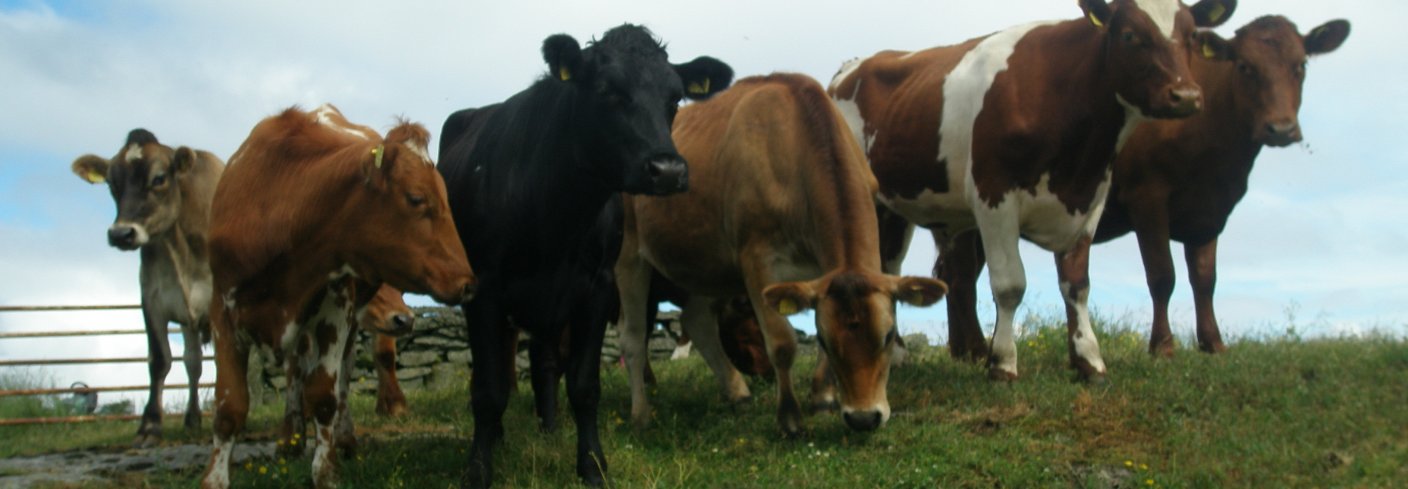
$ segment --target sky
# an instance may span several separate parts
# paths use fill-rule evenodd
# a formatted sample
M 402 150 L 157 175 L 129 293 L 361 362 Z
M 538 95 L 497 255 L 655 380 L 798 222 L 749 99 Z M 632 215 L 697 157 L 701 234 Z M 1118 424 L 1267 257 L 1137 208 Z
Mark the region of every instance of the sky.
M 137 255 L 108 247 L 104 235 L 116 211 L 106 188 L 85 184 L 69 172 L 69 164 L 81 154 L 115 155 L 131 128 L 149 128 L 163 143 L 206 149 L 226 159 L 260 119 L 295 104 L 307 107 L 334 102 L 350 120 L 385 131 L 400 115 L 424 124 L 437 136 L 443 119 L 454 110 L 497 102 L 525 87 L 547 70 L 539 52 L 544 37 L 568 33 L 584 42 L 623 22 L 644 24 L 666 41 L 674 63 L 709 54 L 730 64 L 740 77 L 779 71 L 802 72 L 826 83 L 844 61 L 885 49 L 912 50 L 950 44 L 1032 20 L 1078 18 L 1082 13 L 1072 0 L 808 2 L 539 1 L 531 2 L 413 1 L 406 2 L 245 0 L 241 2 L 0 0 L 0 274 L 0 305 L 138 303 Z M 1404 45 L 1408 3 L 1385 0 L 1307 1 L 1242 1 L 1231 20 L 1216 31 L 1229 38 L 1236 28 L 1263 14 L 1285 14 L 1305 32 L 1328 20 L 1350 19 L 1354 31 L 1338 51 L 1311 59 L 1300 116 L 1306 143 L 1261 153 L 1248 192 L 1220 240 L 1217 309 L 1224 334 L 1233 337 L 1282 332 L 1291 324 L 1304 334 L 1337 335 L 1379 330 L 1408 335 L 1408 253 L 1408 192 L 1408 146 L 1394 143 L 1408 109 L 1408 84 L 1408 59 L 1389 48 Z M 1095 314 L 1144 326 L 1152 314 L 1138 251 L 1132 235 L 1091 250 L 1092 307 Z M 146 355 L 140 336 L 52 340 L 0 340 L 0 359 Z M 140 314 L 126 313 L 0 313 L 0 331 L 140 328 Z M 1051 255 L 1031 245 L 1022 246 L 1029 284 L 1023 311 L 1052 317 L 1062 310 Z M 144 384 L 145 366 L 51 368 L 41 373 L 61 385 L 80 379 L 94 385 Z M 1179 245 L 1174 245 L 1179 280 L 1170 310 L 1174 332 L 1187 342 L 1195 316 Z M 901 308 L 901 328 L 943 339 L 946 315 L 941 304 L 931 309 Z M 903 268 L 907 275 L 928 275 L 935 255 L 927 237 L 919 236 Z M 991 300 L 979 300 L 980 317 L 989 325 L 994 315 Z M 168 381 L 185 381 L 179 366 Z M 794 319 L 795 326 L 812 329 L 807 319 Z

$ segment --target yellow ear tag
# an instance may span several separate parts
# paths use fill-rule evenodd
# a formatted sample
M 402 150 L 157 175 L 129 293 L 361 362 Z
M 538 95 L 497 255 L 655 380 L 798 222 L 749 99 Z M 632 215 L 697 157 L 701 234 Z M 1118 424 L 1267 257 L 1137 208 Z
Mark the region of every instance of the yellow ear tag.
M 371 153 L 374 157 L 374 164 L 375 168 L 379 169 L 382 167 L 383 159 L 384 148 L 381 144 L 371 150 Z
M 793 300 L 784 298 L 778 302 L 777 307 L 778 312 L 784 315 L 791 315 L 800 311 L 797 305 Z
M 90 170 L 86 175 L 85 179 L 91 183 L 96 184 L 105 182 L 105 175 L 102 173 L 95 170 Z
M 563 81 L 569 81 L 571 78 L 571 74 L 569 70 L 565 67 L 561 67 L 558 74 L 560 79 Z
M 1095 26 L 1104 28 L 1104 24 L 1097 18 L 1094 12 L 1089 12 L 1088 16 L 1090 20 Z
M 705 78 L 702 82 L 694 82 L 689 84 L 687 90 L 690 94 L 699 95 L 704 95 L 709 93 L 711 80 L 709 78 Z
M 1208 15 L 1208 20 L 1214 23 L 1218 22 L 1223 16 L 1226 12 L 1226 7 L 1221 3 L 1219 3 L 1214 5 L 1212 9 Z
M 1202 48 L 1202 53 L 1206 59 L 1211 59 L 1215 58 L 1217 54 L 1211 45 L 1207 43 L 1203 43 Z

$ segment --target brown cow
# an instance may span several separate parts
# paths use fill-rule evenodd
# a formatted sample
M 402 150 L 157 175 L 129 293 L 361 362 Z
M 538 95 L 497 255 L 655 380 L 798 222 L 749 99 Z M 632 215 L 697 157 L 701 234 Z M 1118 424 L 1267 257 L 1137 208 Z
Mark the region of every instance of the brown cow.
M 1018 377 L 1013 318 L 1025 292 L 1026 278 L 1017 244 L 1022 236 L 1055 253 L 1063 297 L 1073 313 L 1068 315 L 1069 358 L 1083 379 L 1102 380 L 1106 371 L 1086 310 L 1088 249 L 1108 191 L 1111 160 L 1130 131 L 1148 117 L 1186 117 L 1200 109 L 1202 97 L 1188 70 L 1188 58 L 1219 38 L 1196 28 L 1220 24 L 1236 6 L 1233 0 L 1204 0 L 1190 9 L 1173 0 L 1080 0 L 1084 17 L 1071 21 L 1030 23 L 956 45 L 911 52 L 887 51 L 845 64 L 833 81 L 830 90 L 867 154 L 880 185 L 880 201 L 905 220 L 884 219 L 888 266 L 896 264 L 914 225 L 924 226 L 939 235 L 941 253 L 976 252 L 961 234 L 976 229 L 991 267 L 991 287 L 998 311 L 989 376 L 1007 381 Z M 955 344 L 951 351 L 964 356 L 969 345 Z
M 881 272 L 874 204 L 874 181 L 855 142 L 847 136 L 845 123 L 818 83 L 802 75 L 778 74 L 741 80 L 714 99 L 681 108 L 672 133 L 681 154 L 691 163 L 691 191 L 674 196 L 647 198 L 626 197 L 625 237 L 617 272 L 623 311 L 622 347 L 630 370 L 633 421 L 647 424 L 651 411 L 644 391 L 642 338 L 652 268 L 692 294 L 680 319 L 728 393 L 735 394 L 741 379 L 719 352 L 711 298 L 747 294 L 762 328 L 770 359 L 776 371 L 779 398 L 778 421 L 786 435 L 802 432 L 801 411 L 793 392 L 790 371 L 796 351 L 795 332 L 784 315 L 816 308 L 817 331 L 826 354 L 832 359 L 841 391 L 843 418 L 853 430 L 874 430 L 887 421 L 890 411 L 886 394 L 890 349 L 898 335 L 894 315 L 895 300 L 925 306 L 938 302 L 947 288 L 936 279 L 888 276 Z
M 1169 327 L 1167 311 L 1175 280 L 1169 238 L 1182 242 L 1195 300 L 1198 349 L 1214 353 L 1225 349 L 1213 310 L 1217 240 L 1237 202 L 1244 196 L 1253 164 L 1263 146 L 1282 147 L 1302 140 L 1297 117 L 1308 56 L 1327 53 L 1337 49 L 1349 35 L 1350 23 L 1339 19 L 1314 28 L 1303 38 L 1293 23 L 1281 16 L 1266 16 L 1245 25 L 1218 56 L 1235 62 L 1199 60 L 1192 64 L 1194 78 L 1203 86 L 1209 108 L 1193 118 L 1147 124 L 1135 131 L 1114 164 L 1114 182 L 1094 241 L 1105 242 L 1132 231 L 1136 232 L 1154 306 L 1154 316 L 1149 348 L 1152 355 L 1171 356 L 1175 346 Z
M 401 291 L 383 284 L 369 303 L 357 315 L 357 327 L 368 332 L 373 346 L 373 358 L 377 375 L 377 391 L 376 414 L 391 417 L 403 415 L 407 409 L 405 397 L 396 377 L 396 337 L 410 333 L 414 325 L 413 313 L 403 300 Z M 299 456 L 306 444 L 299 441 L 306 439 L 306 430 L 303 380 L 301 360 L 294 353 L 299 350 L 285 351 L 285 414 L 277 450 L 283 456 Z M 354 427 L 345 402 L 338 405 L 340 410 L 336 438 L 339 449 L 354 449 L 356 445 Z M 349 355 L 344 356 L 343 372 L 353 372 L 356 355 L 350 354 L 356 347 L 349 347 Z M 350 394 L 350 375 L 340 375 L 339 387 L 343 392 Z
M 159 143 L 153 134 L 142 128 L 130 132 L 122 150 L 110 160 L 89 154 L 76 159 L 72 165 L 73 173 L 93 184 L 107 182 L 117 207 L 117 217 L 107 233 L 110 245 L 122 250 L 141 250 L 139 276 L 142 309 L 148 346 L 150 383 L 149 396 L 135 440 L 137 446 L 152 446 L 162 438 L 162 389 L 172 362 L 168 333 L 168 322 L 180 323 L 185 347 L 183 356 L 189 384 L 189 394 L 184 423 L 187 429 L 199 429 L 201 416 L 197 389 L 202 371 L 201 344 L 209 341 L 209 308 L 212 286 L 205 245 L 208 234 L 210 201 L 225 164 L 211 153 L 186 147 L 172 148 Z
M 217 365 L 214 449 L 201 486 L 227 488 L 235 436 L 243 430 L 248 410 L 246 372 L 249 348 L 254 344 L 297 355 L 301 361 L 306 403 L 315 421 L 317 446 L 313 458 L 313 481 L 317 487 L 337 487 L 335 431 L 346 400 L 338 381 L 357 316 L 383 283 L 411 292 L 427 293 L 442 303 L 456 304 L 471 298 L 475 281 L 449 213 L 444 184 L 426 153 L 429 134 L 421 125 L 404 122 L 392 129 L 384 140 L 372 129 L 348 123 L 336 108 L 326 104 L 312 113 L 293 108 L 261 121 L 235 153 L 211 204 L 210 262 L 216 291 L 211 310 Z

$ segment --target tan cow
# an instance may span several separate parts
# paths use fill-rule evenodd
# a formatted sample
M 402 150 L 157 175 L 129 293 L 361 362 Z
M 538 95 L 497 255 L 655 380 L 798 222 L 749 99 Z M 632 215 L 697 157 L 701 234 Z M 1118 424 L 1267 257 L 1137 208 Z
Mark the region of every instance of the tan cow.
M 429 133 L 420 125 L 404 122 L 392 129 L 384 140 L 373 130 L 347 122 L 336 108 L 326 104 L 311 113 L 293 108 L 259 122 L 233 157 L 213 199 L 209 257 L 216 290 L 211 313 L 217 365 L 214 449 L 201 486 L 227 488 L 235 436 L 243 430 L 249 402 L 246 374 L 249 348 L 255 345 L 294 352 L 301 359 L 305 401 L 317 426 L 312 479 L 317 487 L 337 487 L 337 430 L 346 399 L 338 383 L 356 317 L 383 283 L 411 292 L 427 293 L 442 303 L 456 304 L 471 298 L 476 283 L 450 215 L 443 182 L 426 152 Z
M 776 74 L 742 80 L 711 100 L 683 107 L 676 118 L 672 136 L 690 166 L 690 192 L 666 197 L 626 197 L 625 238 L 617 270 L 623 310 L 622 344 L 630 370 L 633 420 L 643 425 L 651 416 L 643 380 L 645 313 L 652 268 L 690 293 L 681 321 L 732 397 L 748 394 L 738 374 L 722 356 L 711 306 L 715 298 L 747 294 L 755 310 L 776 375 L 779 395 L 779 425 L 788 436 L 802 432 L 801 411 L 793 392 L 790 371 L 796 352 L 796 335 L 784 315 L 815 308 L 817 332 L 840 387 L 843 418 L 853 430 L 874 430 L 886 421 L 890 413 L 886 392 L 890 350 L 896 341 L 895 300 L 926 307 L 939 301 L 947 287 L 935 279 L 886 275 L 881 272 L 874 202 L 875 181 L 840 115 L 817 82 L 799 74 Z
M 149 395 L 135 441 L 136 446 L 152 446 L 162 438 L 162 389 L 172 363 L 167 324 L 174 322 L 180 324 L 184 342 L 184 359 L 189 385 L 189 394 L 184 423 L 187 429 L 199 429 L 201 416 L 197 387 L 202 373 L 201 344 L 209 341 L 209 308 L 212 286 L 205 245 L 208 234 L 210 203 L 224 167 L 223 161 L 211 153 L 184 147 L 174 148 L 161 144 L 152 133 L 144 129 L 131 130 L 121 151 L 111 159 L 89 154 L 78 158 L 72 164 L 72 171 L 88 183 L 107 183 L 117 207 L 117 215 L 107 234 L 110 246 L 127 251 L 141 249 L 139 275 L 142 309 L 148 346 L 150 382 Z

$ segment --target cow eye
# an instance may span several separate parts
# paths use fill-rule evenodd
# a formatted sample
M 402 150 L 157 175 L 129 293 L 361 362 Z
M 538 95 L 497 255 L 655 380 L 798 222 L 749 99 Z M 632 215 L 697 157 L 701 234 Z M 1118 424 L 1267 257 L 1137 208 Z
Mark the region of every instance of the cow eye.
M 1237 62 L 1237 68 L 1241 74 L 1250 77 L 1255 77 L 1257 73 L 1255 68 L 1249 64 L 1245 62 Z
M 150 187 L 158 187 L 164 185 L 166 182 L 166 175 L 158 173 L 151 179 Z
M 409 205 L 413 207 L 419 207 L 425 205 L 426 199 L 424 196 L 407 193 L 406 195 L 406 199 Z
M 1139 44 L 1139 39 L 1137 35 L 1132 31 L 1124 31 L 1122 35 L 1122 40 L 1126 43 L 1131 45 L 1135 45 Z
M 897 328 L 892 328 L 886 336 L 885 339 L 885 345 L 888 346 L 893 344 L 897 341 L 898 337 L 898 332 Z
M 1307 63 L 1303 61 L 1295 67 L 1294 72 L 1297 77 L 1303 77 L 1306 71 Z

